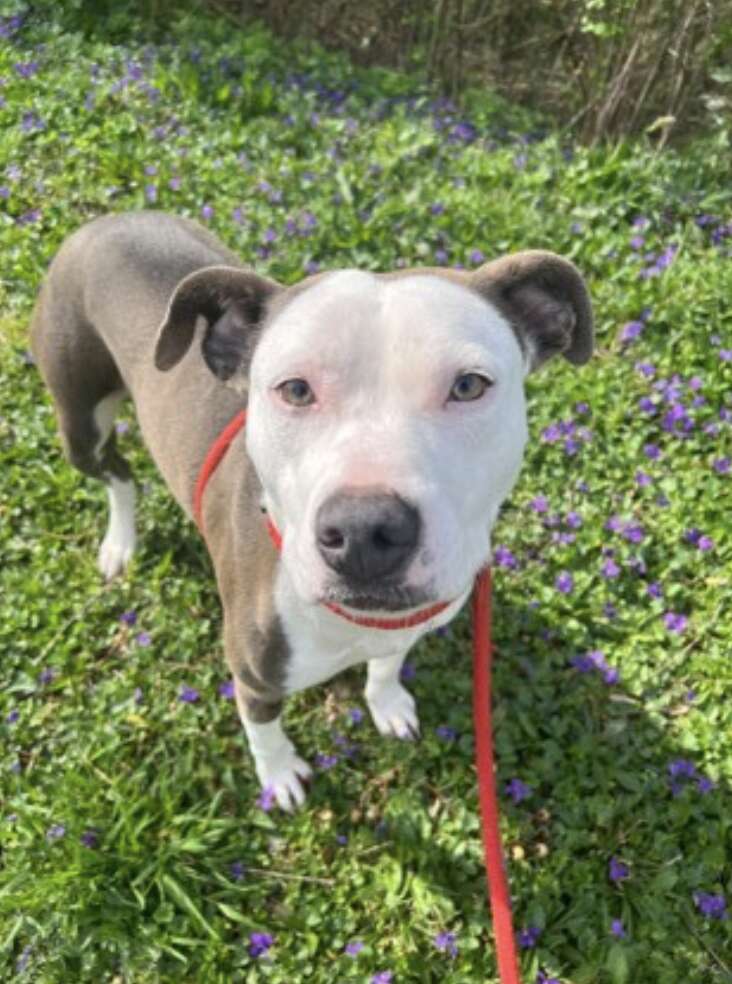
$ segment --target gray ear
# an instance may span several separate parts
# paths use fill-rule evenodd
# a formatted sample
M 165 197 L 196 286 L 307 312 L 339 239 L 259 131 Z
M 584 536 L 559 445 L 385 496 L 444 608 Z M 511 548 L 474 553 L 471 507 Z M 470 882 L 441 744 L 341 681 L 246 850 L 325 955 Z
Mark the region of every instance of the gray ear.
M 203 357 L 210 370 L 223 381 L 228 381 L 242 368 L 253 350 L 257 328 L 264 319 L 268 303 L 281 288 L 277 283 L 244 269 L 224 266 L 212 266 L 197 271 L 184 278 L 175 289 L 157 336 L 154 359 L 157 369 L 166 371 L 174 367 L 184 356 L 192 344 L 198 319 L 202 318 L 206 326 L 201 346 Z
M 519 252 L 483 265 L 470 276 L 469 285 L 497 307 L 514 329 L 532 370 L 560 352 L 573 364 L 580 365 L 588 361 L 593 352 L 593 327 L 591 303 L 583 278 L 571 262 L 551 252 L 537 250 Z

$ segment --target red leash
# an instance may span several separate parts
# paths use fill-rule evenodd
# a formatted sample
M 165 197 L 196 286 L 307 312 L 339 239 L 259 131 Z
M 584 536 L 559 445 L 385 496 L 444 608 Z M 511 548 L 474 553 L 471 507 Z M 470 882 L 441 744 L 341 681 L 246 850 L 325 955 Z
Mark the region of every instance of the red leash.
M 501 984 L 520 984 L 510 899 L 500 837 L 498 803 L 494 767 L 491 680 L 492 649 L 491 642 L 491 573 L 487 567 L 476 578 L 472 600 L 473 622 L 473 664 L 474 682 L 473 703 L 477 769 L 484 855 L 495 938 L 498 969 Z M 246 422 L 246 411 L 242 410 L 219 435 L 206 456 L 195 485 L 193 509 L 196 524 L 203 536 L 202 502 L 208 481 L 226 453 L 231 443 Z M 362 626 L 384 629 L 406 628 L 424 622 L 445 609 L 449 603 L 441 602 L 401 619 L 385 619 L 354 616 L 335 605 L 328 604 L 328 608 L 337 614 Z M 281 536 L 271 520 L 267 518 L 268 531 L 276 550 L 281 548 Z
M 512 920 L 511 905 L 500 837 L 498 802 L 494 766 L 491 677 L 492 657 L 491 632 L 491 572 L 487 567 L 477 576 L 472 599 L 473 625 L 473 669 L 474 679 L 473 702 L 475 739 L 479 797 L 481 811 L 484 857 L 494 929 L 498 967 L 501 984 L 520 984 L 520 980 Z

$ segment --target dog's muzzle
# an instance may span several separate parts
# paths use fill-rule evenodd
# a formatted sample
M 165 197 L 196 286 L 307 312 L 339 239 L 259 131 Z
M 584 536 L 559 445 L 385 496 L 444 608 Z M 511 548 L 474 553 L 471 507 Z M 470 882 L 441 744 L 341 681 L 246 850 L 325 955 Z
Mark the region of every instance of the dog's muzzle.
M 320 505 L 315 518 L 315 537 L 318 550 L 325 563 L 358 593 L 367 593 L 366 589 L 380 585 L 387 579 L 394 585 L 405 572 L 417 549 L 421 530 L 420 512 L 395 494 L 361 490 L 357 492 L 336 492 Z

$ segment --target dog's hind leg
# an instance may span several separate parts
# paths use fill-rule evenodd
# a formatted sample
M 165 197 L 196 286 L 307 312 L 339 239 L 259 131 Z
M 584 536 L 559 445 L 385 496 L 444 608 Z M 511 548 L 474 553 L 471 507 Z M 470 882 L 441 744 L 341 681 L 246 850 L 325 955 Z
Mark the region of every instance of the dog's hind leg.
M 98 554 L 98 566 L 105 578 L 110 579 L 120 573 L 129 562 L 135 547 L 134 486 L 129 465 L 116 448 L 115 417 L 120 404 L 127 394 L 124 383 L 109 351 L 93 329 L 60 304 L 54 306 L 52 315 L 43 301 L 37 310 L 32 327 L 32 346 L 40 369 L 53 398 L 64 452 L 70 463 L 84 474 L 101 481 L 106 485 L 110 510 L 108 527 Z M 59 325 L 74 325 L 73 331 L 59 331 Z
M 108 581 L 123 571 L 131 559 L 136 543 L 134 510 L 135 504 L 135 490 L 130 467 L 117 449 L 114 425 L 116 412 L 125 395 L 124 389 L 110 393 L 84 412 L 77 406 L 71 414 L 57 405 L 60 433 L 67 458 L 80 472 L 104 482 L 109 500 L 109 517 L 108 526 L 98 553 L 98 568 Z

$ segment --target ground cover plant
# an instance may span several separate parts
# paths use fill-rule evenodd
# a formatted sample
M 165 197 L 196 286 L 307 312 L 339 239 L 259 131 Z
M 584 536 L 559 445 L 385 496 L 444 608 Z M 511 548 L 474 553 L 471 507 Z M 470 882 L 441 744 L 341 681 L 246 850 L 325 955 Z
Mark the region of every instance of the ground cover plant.
M 286 725 L 317 771 L 306 809 L 291 818 L 278 815 L 258 791 L 237 720 L 219 643 L 220 612 L 206 550 L 172 501 L 140 446 L 131 412 L 117 427 L 143 489 L 138 514 L 140 549 L 127 576 L 105 587 L 96 572 L 95 553 L 107 518 L 104 491 L 78 476 L 62 459 L 48 400 L 27 351 L 26 326 L 36 288 L 62 238 L 101 212 L 154 207 L 198 218 L 260 271 L 290 282 L 315 269 L 460 263 L 468 267 L 515 248 L 546 247 L 571 256 L 588 277 L 597 315 L 598 355 L 580 372 L 554 364 L 528 382 L 532 439 L 524 472 L 495 532 L 496 741 L 506 849 L 525 981 L 570 984 L 697 984 L 732 981 L 729 904 L 732 887 L 732 741 L 729 506 L 732 477 L 732 173 L 724 140 L 657 155 L 638 144 L 588 151 L 567 144 L 488 96 L 466 115 L 401 75 L 353 70 L 341 57 L 277 42 L 256 27 L 237 32 L 219 19 L 183 14 L 150 39 L 145 26 L 119 15 L 112 39 L 81 33 L 73 6 L 33 16 L 19 8 L 0 17 L 0 348 L 1 757 L 0 978 L 45 982 L 486 982 L 496 981 L 480 849 L 471 724 L 469 628 L 466 616 L 420 645 L 404 669 L 421 709 L 423 737 L 416 745 L 380 739 L 366 717 L 360 671 L 289 701 Z

